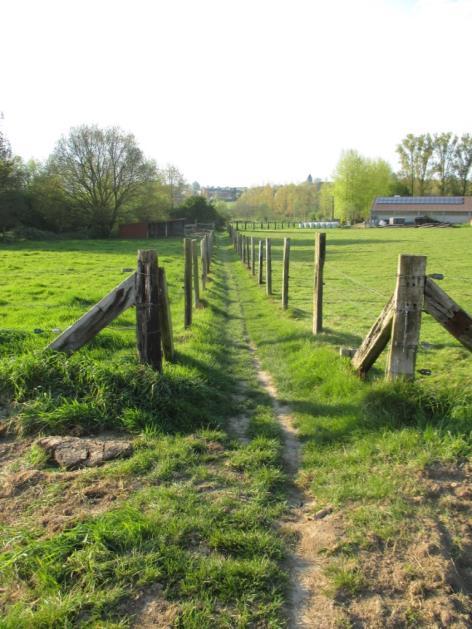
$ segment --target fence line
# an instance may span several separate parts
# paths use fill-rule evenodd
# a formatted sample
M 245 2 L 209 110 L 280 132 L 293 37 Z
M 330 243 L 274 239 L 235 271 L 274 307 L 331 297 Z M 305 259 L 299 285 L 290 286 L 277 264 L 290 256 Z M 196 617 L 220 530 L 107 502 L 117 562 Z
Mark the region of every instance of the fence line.
M 414 378 L 421 323 L 421 315 L 423 311 L 428 313 L 466 348 L 472 351 L 472 318 L 441 289 L 433 280 L 443 278 L 443 274 L 434 274 L 426 277 L 426 256 L 400 255 L 398 259 L 397 279 L 394 292 L 358 349 L 348 348 L 340 348 L 341 355 L 351 357 L 353 368 L 363 378 L 391 340 L 387 361 L 386 377 L 390 380 Z M 313 311 L 312 331 L 314 335 L 321 333 L 323 328 L 323 300 L 324 268 L 326 252 L 326 234 L 317 232 L 314 244 Z M 289 292 L 290 238 L 285 237 L 283 245 L 281 306 L 284 310 L 288 308 Z M 266 295 L 272 295 L 272 269 L 271 238 L 266 238 Z M 385 301 L 385 295 L 337 269 L 339 274 L 364 290 L 369 291 Z M 242 259 L 242 253 L 236 244 L 245 238 L 230 224 L 228 231 L 237 252 Z M 258 285 L 263 285 L 263 241 L 259 239 Z

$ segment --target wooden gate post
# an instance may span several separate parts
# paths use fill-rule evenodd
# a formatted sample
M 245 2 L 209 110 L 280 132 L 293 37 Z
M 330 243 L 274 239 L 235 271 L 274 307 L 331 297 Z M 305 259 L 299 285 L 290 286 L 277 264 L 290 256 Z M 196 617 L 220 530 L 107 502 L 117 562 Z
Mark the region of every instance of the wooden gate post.
M 193 274 L 194 299 L 195 308 L 200 308 L 199 280 L 198 265 L 198 261 L 197 240 L 193 239 L 191 241 L 192 258 Z
M 288 306 L 289 280 L 289 267 L 290 245 L 290 238 L 284 238 L 283 261 L 282 293 L 282 308 L 287 310 Z
M 165 269 L 161 267 L 158 268 L 159 308 L 159 315 L 161 331 L 163 352 L 167 361 L 172 362 L 174 358 L 174 351 L 173 334 L 170 307 L 165 271 Z
M 202 288 L 204 291 L 206 287 L 207 273 L 206 254 L 205 241 L 203 237 L 200 241 L 200 245 L 201 263 L 202 273 L 201 277 L 202 281 Z
M 192 249 L 191 240 L 185 237 L 184 242 L 184 295 L 185 299 L 184 308 L 184 324 L 185 328 L 189 327 L 192 322 Z
M 272 292 L 272 276 L 271 253 L 271 239 L 267 237 L 266 242 L 266 294 L 271 296 Z
M 405 379 L 413 379 L 415 370 L 417 349 L 419 341 L 421 319 L 424 297 L 426 261 L 426 256 L 400 255 L 398 262 L 397 281 L 394 296 L 394 311 L 391 338 L 391 346 L 387 363 L 387 376 L 388 380 Z
M 314 271 L 313 313 L 312 330 L 314 335 L 318 334 L 322 331 L 323 321 L 323 272 L 325 259 L 326 243 L 326 233 L 317 233 L 315 237 Z
M 138 250 L 136 281 L 136 313 L 137 347 L 140 362 L 150 365 L 153 369 L 162 372 L 162 360 L 161 337 L 159 315 L 159 299 L 157 257 L 156 252 L 151 250 Z
M 258 250 L 258 284 L 262 286 L 263 280 L 263 241 L 259 239 Z
M 251 268 L 252 274 L 254 277 L 255 273 L 256 266 L 255 257 L 255 241 L 254 237 L 251 237 Z

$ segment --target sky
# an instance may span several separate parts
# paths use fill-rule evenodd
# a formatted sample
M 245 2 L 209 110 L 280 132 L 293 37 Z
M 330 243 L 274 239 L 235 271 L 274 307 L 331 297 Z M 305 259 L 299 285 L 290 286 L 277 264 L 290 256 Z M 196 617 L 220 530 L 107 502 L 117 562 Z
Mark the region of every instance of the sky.
M 201 185 L 240 186 L 301 181 L 309 175 L 329 179 L 343 150 L 356 149 L 365 156 L 385 158 L 397 169 L 395 147 L 407 133 L 452 131 L 458 134 L 472 131 L 472 71 L 471 64 L 472 0 L 18 0 L 0 0 L 0 112 L 4 112 L 0 125 L 16 153 L 27 159 L 46 159 L 60 137 L 79 124 L 117 125 L 133 133 L 144 152 L 161 166 L 172 163 L 180 169 L 188 181 L 198 181 Z

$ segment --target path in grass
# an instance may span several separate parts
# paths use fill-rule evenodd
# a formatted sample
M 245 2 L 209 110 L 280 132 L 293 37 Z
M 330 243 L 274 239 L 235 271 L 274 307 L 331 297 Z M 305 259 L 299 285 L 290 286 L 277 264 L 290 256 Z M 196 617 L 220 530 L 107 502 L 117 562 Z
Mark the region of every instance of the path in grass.
M 468 627 L 472 618 L 470 573 L 472 569 L 470 516 L 472 504 L 470 420 L 472 405 L 470 378 L 459 389 L 452 386 L 429 388 L 424 382 L 386 384 L 381 377 L 368 382 L 359 381 L 346 360 L 340 360 L 330 333 L 315 339 L 291 306 L 283 313 L 276 297 L 269 298 L 227 244 L 220 249 L 231 280 L 235 282 L 246 338 L 251 341 L 258 380 L 270 397 L 281 426 L 286 459 L 293 443 L 297 455 L 285 466 L 291 482 L 287 488 L 290 510 L 281 525 L 297 537 L 297 548 L 289 563 L 292 585 L 289 601 L 289 626 L 301 627 L 366 626 Z M 293 430 L 292 417 L 299 436 L 301 448 Z
M 287 567 L 290 577 L 289 595 L 286 606 L 286 614 L 289 626 L 294 628 L 334 626 L 336 619 L 333 606 L 324 595 L 317 596 L 318 584 L 318 575 L 321 569 L 319 557 L 320 540 L 325 543 L 328 536 L 334 538 L 334 533 L 323 525 L 323 531 L 315 523 L 312 514 L 313 508 L 310 497 L 296 483 L 301 461 L 301 446 L 295 426 L 291 408 L 282 402 L 271 374 L 263 368 L 257 354 L 257 347 L 249 337 L 243 303 L 241 298 L 237 281 L 232 272 L 231 265 L 228 265 L 229 284 L 235 292 L 241 316 L 242 333 L 251 355 L 252 364 L 259 384 L 269 397 L 281 430 L 283 445 L 282 459 L 288 476 L 287 499 L 289 510 L 283 519 L 282 527 L 290 537 L 295 539 L 296 546 L 287 558 Z M 244 433 L 245 418 L 238 417 L 232 424 L 234 433 L 243 441 L 247 438 Z M 227 253 L 224 261 L 228 263 Z

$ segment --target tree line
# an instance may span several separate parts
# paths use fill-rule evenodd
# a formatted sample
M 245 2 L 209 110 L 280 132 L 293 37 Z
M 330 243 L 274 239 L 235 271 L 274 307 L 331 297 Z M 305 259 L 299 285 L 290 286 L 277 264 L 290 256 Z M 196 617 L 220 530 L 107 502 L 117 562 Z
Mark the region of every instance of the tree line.
M 94 237 L 110 237 L 119 222 L 158 220 L 175 217 L 204 220 L 216 220 L 220 218 L 214 205 L 198 195 L 199 183 L 188 185 L 180 171 L 173 164 L 160 169 L 154 161 L 145 157 L 134 136 L 116 127 L 102 129 L 96 126 L 84 125 L 73 129 L 59 140 L 53 152 L 44 163 L 33 161 L 25 163 L 13 153 L 7 138 L 0 131 L 0 229 L 4 235 L 7 230 L 22 228 L 26 231 L 40 230 L 58 233 L 78 233 Z
M 401 169 L 396 174 L 386 160 L 366 158 L 354 150 L 343 151 L 334 173 L 332 181 L 313 180 L 310 175 L 303 183 L 280 186 L 267 185 L 248 189 L 237 201 L 233 210 L 234 216 L 261 218 L 276 217 L 288 217 L 298 219 L 330 219 L 334 217 L 345 222 L 363 221 L 369 216 L 374 197 L 396 195 L 406 196 L 419 195 L 464 195 L 471 193 L 472 155 L 472 136 L 468 133 L 460 137 L 449 132 L 445 133 L 417 135 L 408 134 L 397 147 Z

